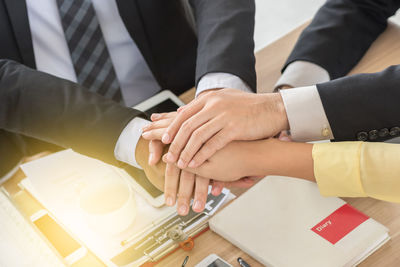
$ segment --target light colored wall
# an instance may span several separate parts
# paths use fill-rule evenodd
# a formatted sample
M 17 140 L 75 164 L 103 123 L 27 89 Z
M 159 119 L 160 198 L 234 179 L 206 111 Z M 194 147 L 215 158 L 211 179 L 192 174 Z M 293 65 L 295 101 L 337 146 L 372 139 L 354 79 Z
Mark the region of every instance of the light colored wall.
M 257 51 L 290 31 L 313 17 L 313 16 L 318 9 L 326 0 L 256 0 L 256 16 L 255 39 L 255 50 Z M 399 24 L 400 24 L 400 11 L 391 20 Z

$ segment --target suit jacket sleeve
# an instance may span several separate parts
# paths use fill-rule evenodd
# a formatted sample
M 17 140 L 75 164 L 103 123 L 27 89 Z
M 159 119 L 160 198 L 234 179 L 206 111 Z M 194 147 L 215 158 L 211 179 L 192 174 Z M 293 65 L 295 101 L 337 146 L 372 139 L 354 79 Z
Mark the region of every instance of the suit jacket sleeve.
M 336 141 L 356 140 L 365 141 L 383 141 L 400 135 L 400 106 L 398 103 L 400 96 L 399 83 L 400 85 L 400 65 L 388 67 L 382 72 L 371 74 L 359 74 L 337 79 L 326 83 L 318 84 L 317 88 L 334 136 Z
M 138 111 L 124 107 L 110 100 L 93 93 L 76 84 L 26 67 L 16 62 L 5 60 L 0 60 L 0 129 L 46 141 L 67 148 L 71 148 L 80 153 L 97 158 L 111 164 L 118 164 L 114 156 L 114 148 L 120 134 L 128 122 L 136 116 L 144 116 Z
M 309 61 L 318 65 L 327 70 L 331 79 L 335 79 L 344 76 L 355 66 L 365 53 L 373 42 L 386 28 L 388 18 L 393 15 L 400 6 L 400 1 L 394 0 L 377 1 L 375 0 L 328 0 L 320 9 L 316 14 L 310 25 L 303 31 L 299 38 L 282 71 L 292 62 L 299 60 Z
M 255 56 L 254 58 L 254 41 L 253 39 L 254 29 L 255 4 L 253 0 L 192 0 L 190 2 L 193 8 L 196 24 L 198 39 L 196 77 L 196 85 L 205 74 L 213 72 L 222 72 L 234 74 L 239 77 L 249 85 L 256 92 Z

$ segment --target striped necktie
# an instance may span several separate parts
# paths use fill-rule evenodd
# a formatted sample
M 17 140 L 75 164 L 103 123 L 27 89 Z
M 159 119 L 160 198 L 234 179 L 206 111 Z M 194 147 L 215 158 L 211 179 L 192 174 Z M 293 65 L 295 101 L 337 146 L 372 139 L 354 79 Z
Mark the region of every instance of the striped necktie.
M 94 9 L 91 0 L 57 0 L 57 3 L 65 36 L 69 49 L 75 72 L 79 83 L 90 90 L 120 103 L 122 98 L 120 88 L 112 62 Z

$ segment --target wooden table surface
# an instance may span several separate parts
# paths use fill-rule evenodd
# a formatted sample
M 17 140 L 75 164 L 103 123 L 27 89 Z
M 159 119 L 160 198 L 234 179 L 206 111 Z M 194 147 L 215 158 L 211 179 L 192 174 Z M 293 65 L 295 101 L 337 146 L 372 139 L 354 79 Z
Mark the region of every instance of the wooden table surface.
M 344 200 L 371 217 L 380 222 L 390 229 L 391 240 L 381 248 L 365 260 L 360 266 L 365 267 L 369 266 L 390 267 L 400 266 L 400 205 L 376 200 L 369 198 L 345 198 Z M 157 266 L 162 267 L 176 267 L 181 265 L 185 257 L 189 254 L 189 260 L 186 266 L 191 267 L 195 265 L 205 257 L 212 253 L 218 254 L 234 266 L 238 266 L 236 259 L 239 256 L 245 259 L 253 267 L 262 265 L 230 243 L 211 231 L 207 231 L 195 240 L 195 248 L 189 253 L 182 250 L 176 252 L 160 262 Z M 271 92 L 275 83 L 280 75 L 280 70 L 294 45 L 301 31 L 307 25 L 303 25 L 261 50 L 256 55 L 257 62 L 256 67 L 258 78 L 258 88 L 259 92 Z M 350 74 L 380 71 L 391 65 L 400 64 L 400 27 L 390 23 L 388 28 L 371 47 L 367 53 L 357 66 L 352 70 Z M 182 94 L 181 99 L 185 102 L 189 102 L 194 96 L 194 89 Z M 232 190 L 237 194 L 243 193 L 238 190 Z

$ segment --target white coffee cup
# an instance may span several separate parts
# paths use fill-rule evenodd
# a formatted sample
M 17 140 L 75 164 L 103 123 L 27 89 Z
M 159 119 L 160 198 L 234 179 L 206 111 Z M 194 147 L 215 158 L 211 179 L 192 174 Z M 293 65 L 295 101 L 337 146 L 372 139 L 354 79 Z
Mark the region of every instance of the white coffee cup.
M 133 190 L 132 190 L 127 181 L 114 170 L 111 170 L 100 177 L 92 178 L 88 184 L 81 190 L 80 194 L 79 205 L 84 214 L 85 218 L 92 229 L 98 232 L 110 235 L 115 235 L 121 233 L 134 223 L 136 215 L 136 204 Z

